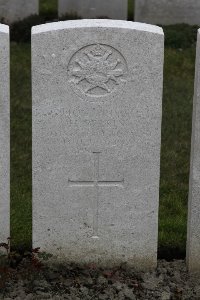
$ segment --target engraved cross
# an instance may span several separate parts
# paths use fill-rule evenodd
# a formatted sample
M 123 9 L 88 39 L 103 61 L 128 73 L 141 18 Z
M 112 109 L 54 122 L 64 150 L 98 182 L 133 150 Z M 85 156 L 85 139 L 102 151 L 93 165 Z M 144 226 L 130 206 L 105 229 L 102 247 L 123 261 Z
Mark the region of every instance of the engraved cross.
M 92 238 L 98 238 L 98 222 L 99 194 L 99 188 L 102 187 L 123 187 L 124 185 L 124 179 L 118 181 L 110 180 L 109 181 L 105 180 L 100 180 L 99 177 L 99 160 L 100 152 L 93 152 L 94 158 L 94 180 L 89 181 L 83 180 L 76 180 L 78 181 L 72 180 L 68 180 L 70 187 L 81 187 L 79 188 L 86 187 L 91 187 L 95 189 L 95 195 L 93 203 L 94 212 L 93 223 L 93 234 Z

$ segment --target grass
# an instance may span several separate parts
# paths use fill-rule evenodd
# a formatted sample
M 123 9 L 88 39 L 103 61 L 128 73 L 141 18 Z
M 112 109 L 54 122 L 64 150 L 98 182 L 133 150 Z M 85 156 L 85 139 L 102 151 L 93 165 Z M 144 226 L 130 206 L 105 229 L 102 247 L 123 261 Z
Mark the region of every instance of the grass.
M 163 110 L 161 165 L 160 196 L 159 231 L 159 253 L 160 257 L 178 257 L 185 256 L 187 212 L 188 189 L 189 171 L 192 107 L 194 72 L 196 28 L 185 25 L 165 27 L 166 39 L 164 76 Z M 12 247 L 17 248 L 23 247 L 30 248 L 31 246 L 31 174 L 31 85 L 30 62 L 30 43 L 12 43 L 11 46 L 11 227 Z M 47 6 L 45 0 L 41 0 L 41 5 L 44 15 L 47 10 L 51 16 L 54 11 L 56 0 L 51 2 L 52 6 Z
M 165 54 L 164 85 L 163 110 L 162 135 L 161 168 L 160 201 L 160 215 L 159 238 L 159 246 L 163 253 L 168 247 L 171 252 L 184 255 L 186 240 L 186 227 L 187 211 L 188 189 L 190 154 L 191 125 L 192 119 L 192 109 L 193 89 L 194 75 L 195 47 L 182 50 L 166 49 Z
M 58 0 L 40 0 L 40 15 L 49 16 L 50 20 L 51 19 L 57 18 L 57 14 Z
M 30 44 L 20 44 L 12 43 L 11 46 L 11 228 L 12 246 L 26 247 L 31 248 L 31 234 L 32 230 L 31 225 L 31 151 L 31 79 L 30 48 Z

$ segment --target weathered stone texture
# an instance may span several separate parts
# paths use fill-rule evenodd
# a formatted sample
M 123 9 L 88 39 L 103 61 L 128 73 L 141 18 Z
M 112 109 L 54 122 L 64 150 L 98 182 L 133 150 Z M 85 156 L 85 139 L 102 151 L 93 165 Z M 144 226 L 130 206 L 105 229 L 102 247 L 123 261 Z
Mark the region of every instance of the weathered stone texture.
M 101 20 L 83 20 L 54 23 L 34 27 L 32 37 L 33 95 L 33 246 L 75 262 L 95 262 L 101 265 L 114 265 L 125 262 L 132 266 L 142 269 L 156 267 L 159 188 L 159 175 L 160 157 L 163 60 L 163 32 L 159 27 L 123 21 Z
M 5 22 L 10 23 L 23 19 L 30 16 L 30 15 L 34 15 L 39 13 L 39 0 L 0 0 L 0 19 Z
M 10 84 L 9 83 L 10 79 L 9 72 L 9 30 L 8 26 L 0 24 L 0 242 L 7 242 L 7 239 L 10 235 L 10 117 L 9 88 Z
M 200 0 L 135 0 L 135 21 L 147 23 L 152 24 L 156 24 L 165 25 L 183 23 L 194 25 L 200 25 Z
M 191 272 L 200 271 L 200 134 L 199 136 L 200 130 L 200 29 L 198 32 L 197 53 L 196 58 L 196 65 L 195 88 L 194 96 L 193 113 L 193 127 L 192 131 L 191 154 L 190 182 L 189 189 L 189 196 L 188 219 L 188 226 L 187 249 L 187 261 L 188 267 Z
M 82 1 L 78 0 L 59 0 L 58 5 L 58 10 L 59 16 L 62 16 L 67 14 L 74 14 L 74 13 L 83 18 L 101 18 L 106 17 L 112 19 L 126 20 L 127 19 L 128 9 L 128 1 L 126 0 L 86 0 Z

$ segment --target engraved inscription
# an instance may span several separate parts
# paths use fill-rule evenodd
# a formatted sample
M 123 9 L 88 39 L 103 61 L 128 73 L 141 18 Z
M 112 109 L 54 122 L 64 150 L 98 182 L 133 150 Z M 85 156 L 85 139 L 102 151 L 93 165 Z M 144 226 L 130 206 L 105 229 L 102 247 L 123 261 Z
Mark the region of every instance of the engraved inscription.
M 73 55 L 69 63 L 68 68 L 69 80 L 76 92 L 83 95 L 93 97 L 103 97 L 109 95 L 118 89 L 119 89 L 126 83 L 127 79 L 127 64 L 124 58 L 120 52 L 112 47 L 107 45 L 98 44 L 94 44 L 85 47 L 81 49 Z
M 94 212 L 93 223 L 93 234 L 92 238 L 98 238 L 98 224 L 99 208 L 98 210 L 99 204 L 99 187 L 123 187 L 124 185 L 124 179 L 118 181 L 112 180 L 106 181 L 108 180 L 100 180 L 99 177 L 99 160 L 100 152 L 93 152 L 94 158 L 94 179 L 90 181 L 78 180 L 77 181 L 73 180 L 68 180 L 70 187 L 91 187 L 95 189 L 95 197 L 93 203 Z

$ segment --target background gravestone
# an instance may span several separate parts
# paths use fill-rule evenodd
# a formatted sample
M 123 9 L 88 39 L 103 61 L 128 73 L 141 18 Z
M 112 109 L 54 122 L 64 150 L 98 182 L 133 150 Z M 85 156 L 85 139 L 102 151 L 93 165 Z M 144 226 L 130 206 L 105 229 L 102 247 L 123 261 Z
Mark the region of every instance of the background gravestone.
M 97 262 L 101 265 L 113 265 L 125 262 L 137 268 L 146 269 L 156 267 L 160 158 L 163 57 L 163 32 L 159 27 L 123 21 L 101 20 L 83 20 L 48 24 L 34 27 L 32 34 L 33 97 L 33 247 L 40 246 L 42 250 L 76 262 Z
M 32 15 L 39 14 L 39 0 L 0 0 L 0 19 L 5 22 L 10 23 L 20 20 L 21 20 Z
M 0 242 L 7 242 L 7 239 L 10 235 L 10 117 L 9 90 L 9 83 L 10 79 L 9 72 L 9 27 L 5 25 L 0 24 Z
M 184 23 L 194 25 L 200 24 L 200 0 L 135 0 L 135 21 L 147 23 L 152 24 L 157 24 L 168 25 L 173 24 Z
M 58 12 L 60 17 L 61 17 L 67 14 L 74 14 L 74 13 L 83 18 L 100 18 L 106 17 L 112 19 L 126 20 L 127 19 L 128 11 L 128 0 L 114 0 L 116 1 L 110 0 L 86 0 L 82 1 L 78 0 L 59 0 L 58 5 Z
M 200 130 L 200 29 L 198 33 L 196 64 L 195 89 L 194 97 L 193 112 L 193 129 L 192 136 L 191 159 L 190 180 L 189 193 L 189 197 L 188 220 L 188 226 L 187 249 L 187 261 L 188 267 L 191 272 L 200 271 L 200 138 L 199 134 Z

